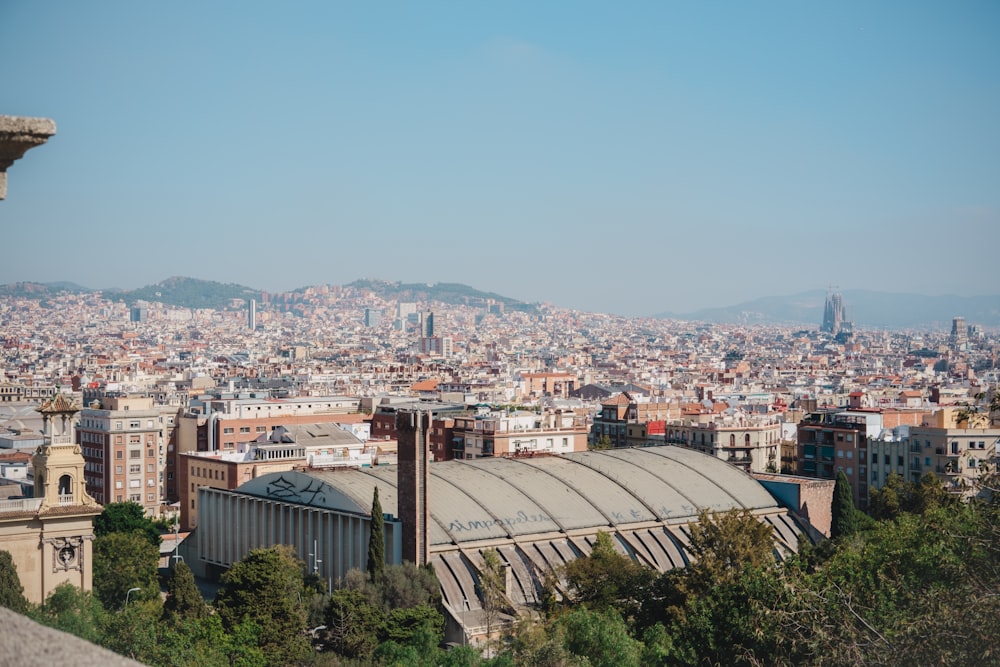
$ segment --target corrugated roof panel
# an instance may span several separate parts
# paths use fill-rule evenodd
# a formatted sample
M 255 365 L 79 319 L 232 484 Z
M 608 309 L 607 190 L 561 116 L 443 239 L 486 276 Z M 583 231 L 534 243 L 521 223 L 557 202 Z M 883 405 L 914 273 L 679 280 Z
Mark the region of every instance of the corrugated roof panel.
M 575 489 L 593 505 L 604 519 L 606 525 L 614 525 L 653 520 L 657 517 L 634 496 L 613 479 L 590 467 L 590 461 L 578 459 L 572 455 L 556 457 L 540 457 L 523 460 L 526 465 L 536 466 L 547 472 L 567 486 Z
M 448 533 L 461 540 L 478 539 L 469 536 L 491 528 L 499 528 L 504 536 L 508 534 L 516 536 L 558 531 L 560 526 L 533 500 L 503 478 L 491 471 L 495 467 L 491 465 L 484 469 L 474 463 L 457 466 L 431 466 L 431 492 L 435 497 L 439 488 L 454 485 L 476 502 L 452 503 L 431 502 L 435 515 L 442 523 Z
M 608 524 L 607 519 L 575 488 L 564 481 L 548 473 L 546 468 L 529 464 L 534 459 L 488 459 L 488 465 L 485 469 L 501 477 L 528 496 L 540 507 L 564 530 L 570 530 Z M 466 465 L 477 463 L 467 461 Z
M 480 502 L 477 497 L 470 496 L 464 488 L 451 483 L 445 475 L 431 474 L 428 483 L 428 493 L 431 517 L 448 537 L 445 543 L 503 538 L 508 536 L 507 532 Z M 443 543 L 431 540 L 431 544 Z
M 697 514 L 699 499 L 714 500 L 719 494 L 717 489 L 705 479 L 691 473 L 684 465 L 670 464 L 664 459 L 650 459 L 637 456 L 637 450 L 607 450 L 596 456 L 587 458 L 588 465 L 610 477 L 640 500 L 660 519 L 683 518 Z M 679 478 L 686 478 L 684 492 L 677 489 Z M 691 498 L 686 492 L 697 492 L 698 496 Z
M 716 488 L 716 501 L 698 506 L 721 511 L 736 508 L 762 509 L 776 506 L 776 501 L 752 476 L 720 459 L 700 453 L 696 451 L 674 446 L 665 446 L 633 449 L 641 460 L 650 460 L 654 457 L 660 457 L 674 461 L 707 478 Z M 731 504 L 719 499 L 727 497 L 734 499 Z M 688 495 L 684 488 L 679 486 L 678 490 Z M 689 473 L 688 478 L 695 477 Z

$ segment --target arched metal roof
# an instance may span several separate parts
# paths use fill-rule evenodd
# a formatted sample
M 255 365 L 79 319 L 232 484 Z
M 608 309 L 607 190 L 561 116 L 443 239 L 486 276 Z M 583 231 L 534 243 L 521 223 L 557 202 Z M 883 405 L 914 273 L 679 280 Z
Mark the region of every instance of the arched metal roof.
M 510 599 L 516 604 L 531 605 L 539 601 L 544 575 L 579 557 L 590 553 L 599 531 L 610 532 L 615 549 L 660 572 L 689 563 L 689 527 L 701 510 L 750 509 L 762 522 L 773 527 L 776 553 L 796 551 L 800 527 L 755 478 L 717 458 L 675 446 L 578 452 L 568 455 L 437 462 L 428 465 L 429 538 L 432 564 L 440 581 L 445 604 L 453 610 L 467 610 L 474 615 L 481 608 L 476 582 L 484 548 L 496 548 L 511 574 Z M 272 473 L 243 484 L 235 493 L 260 496 L 279 501 L 369 516 L 374 488 L 378 488 L 383 512 L 398 516 L 397 465 L 371 468 Z
M 732 509 L 778 509 L 775 499 L 750 475 L 716 458 L 682 448 L 665 446 L 584 452 L 560 456 L 437 462 L 429 465 L 428 494 L 431 519 L 429 538 L 431 545 L 461 545 L 482 540 L 523 538 L 530 535 L 591 529 L 616 528 L 649 522 L 682 523 L 696 517 L 700 508 L 721 511 Z M 383 512 L 398 516 L 397 466 L 362 469 L 272 473 L 240 486 L 239 492 L 285 499 L 309 505 L 365 514 L 370 512 L 373 489 L 378 485 Z M 289 497 L 281 488 L 309 489 L 309 481 L 298 476 L 314 479 L 323 492 Z

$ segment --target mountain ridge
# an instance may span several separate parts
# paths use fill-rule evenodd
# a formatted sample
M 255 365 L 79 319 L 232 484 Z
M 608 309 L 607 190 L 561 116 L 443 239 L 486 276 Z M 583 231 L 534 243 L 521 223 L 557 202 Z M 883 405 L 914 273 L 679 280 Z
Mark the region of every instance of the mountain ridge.
M 912 328 L 950 328 L 953 317 L 964 317 L 967 323 L 992 327 L 1000 326 L 1000 295 L 961 296 L 957 295 L 925 295 L 913 293 L 896 293 L 857 289 L 840 290 L 847 313 L 847 319 L 853 321 L 856 326 L 899 329 Z M 729 306 L 700 309 L 689 313 L 662 312 L 652 316 L 659 319 L 676 319 L 735 324 L 782 324 L 819 326 L 823 318 L 823 309 L 828 292 L 824 290 L 812 290 L 788 295 L 761 297 Z
M 847 312 L 847 318 L 860 327 L 904 329 L 909 328 L 950 328 L 953 317 L 963 316 L 968 323 L 1000 328 L 1000 295 L 961 296 L 952 294 L 931 296 L 913 293 L 897 293 L 857 289 L 840 290 Z M 0 285 L 0 295 L 43 300 L 61 293 L 101 293 L 108 298 L 120 301 L 148 301 L 189 308 L 233 309 L 237 302 L 254 298 L 261 300 L 264 291 L 234 283 L 224 283 L 180 276 L 173 276 L 154 284 L 131 290 L 114 288 L 92 289 L 67 281 L 44 283 L 24 281 Z M 728 306 L 705 308 L 685 313 L 663 312 L 650 316 L 656 318 L 733 324 L 786 325 L 820 326 L 827 290 L 816 289 L 780 296 L 765 296 Z M 435 301 L 455 305 L 484 305 L 490 301 L 503 305 L 505 309 L 534 313 L 539 306 L 491 292 L 485 292 L 461 283 L 407 283 L 364 278 L 347 283 L 343 287 L 369 291 L 383 298 L 405 301 Z M 299 287 L 291 293 L 300 293 L 312 287 Z

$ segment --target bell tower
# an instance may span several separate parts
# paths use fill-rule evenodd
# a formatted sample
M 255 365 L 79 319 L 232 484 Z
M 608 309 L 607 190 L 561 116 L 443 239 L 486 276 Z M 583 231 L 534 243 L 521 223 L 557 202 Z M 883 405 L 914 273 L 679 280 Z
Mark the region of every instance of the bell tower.
M 84 590 L 92 588 L 93 520 L 102 510 L 101 506 L 86 493 L 84 473 L 85 465 L 80 446 L 74 442 L 74 417 L 79 410 L 68 397 L 59 394 L 38 407 L 44 422 L 44 441 L 32 458 L 34 473 L 34 497 L 0 501 L 0 548 L 10 552 L 28 600 L 40 604 L 59 584 L 70 583 Z
M 44 444 L 36 450 L 32 460 L 35 476 L 34 497 L 42 500 L 40 509 L 44 510 L 55 507 L 80 505 L 97 506 L 96 501 L 87 494 L 84 474 L 85 464 L 79 444 L 75 442 L 73 421 L 80 409 L 61 392 L 38 408 L 43 417 Z

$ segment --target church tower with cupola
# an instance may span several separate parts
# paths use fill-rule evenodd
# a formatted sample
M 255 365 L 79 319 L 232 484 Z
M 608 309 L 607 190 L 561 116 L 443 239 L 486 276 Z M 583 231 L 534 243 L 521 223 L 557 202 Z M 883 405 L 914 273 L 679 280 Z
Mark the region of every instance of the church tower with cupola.
M 66 395 L 58 394 L 38 407 L 44 421 L 44 442 L 33 455 L 34 497 L 0 500 L 0 549 L 10 552 L 28 600 L 40 604 L 59 585 L 69 583 L 84 590 L 92 589 L 93 519 L 102 512 L 101 506 L 86 493 L 84 474 L 85 464 L 80 447 L 74 440 L 74 418 L 79 409 Z

